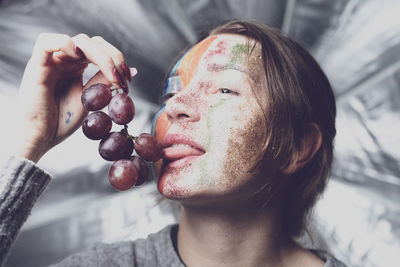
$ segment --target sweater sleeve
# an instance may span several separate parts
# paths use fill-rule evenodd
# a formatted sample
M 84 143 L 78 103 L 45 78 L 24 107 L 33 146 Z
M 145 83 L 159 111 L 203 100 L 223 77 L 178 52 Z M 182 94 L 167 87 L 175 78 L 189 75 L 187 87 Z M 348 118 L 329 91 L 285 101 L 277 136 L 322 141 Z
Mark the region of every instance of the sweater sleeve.
M 0 169 L 0 266 L 3 266 L 10 248 L 24 222 L 30 213 L 31 210 L 36 201 L 48 184 L 52 176 L 38 167 L 31 161 L 14 157 L 11 157 Z

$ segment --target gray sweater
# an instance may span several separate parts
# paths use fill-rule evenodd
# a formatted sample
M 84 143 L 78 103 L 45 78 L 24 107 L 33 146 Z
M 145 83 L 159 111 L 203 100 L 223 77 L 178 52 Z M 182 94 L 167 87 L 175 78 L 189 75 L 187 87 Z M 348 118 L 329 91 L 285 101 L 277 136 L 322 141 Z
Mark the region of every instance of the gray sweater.
M 51 179 L 51 175 L 37 167 L 33 162 L 24 159 L 10 158 L 4 167 L 0 168 L 0 265 L 4 264 L 8 252 L 21 227 L 30 213 L 32 207 Z M 167 266 L 181 267 L 185 266 L 181 260 L 176 249 L 176 242 L 178 225 L 170 225 L 157 233 L 151 234 L 145 239 L 139 239 L 135 241 L 128 241 L 111 244 L 100 243 L 87 250 L 70 256 L 60 262 L 53 265 L 53 267 L 76 266 L 96 267 L 137 266 L 144 267 Z M 311 250 L 313 253 L 325 261 L 325 267 L 343 267 L 345 265 L 327 253 L 320 251 Z

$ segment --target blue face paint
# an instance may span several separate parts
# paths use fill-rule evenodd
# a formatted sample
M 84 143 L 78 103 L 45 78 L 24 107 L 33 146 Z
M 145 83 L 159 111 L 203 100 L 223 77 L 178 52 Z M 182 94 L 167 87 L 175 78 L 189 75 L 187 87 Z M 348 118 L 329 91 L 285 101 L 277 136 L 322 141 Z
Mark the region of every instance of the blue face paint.
M 163 91 L 162 95 L 162 99 L 164 100 L 169 96 L 175 94 L 181 90 L 182 89 L 182 85 L 180 75 L 178 72 L 178 70 L 183 59 L 191 50 L 191 47 L 176 63 L 172 69 L 169 74 L 169 78 L 165 82 Z
M 164 101 L 169 97 L 174 95 L 180 91 L 182 89 L 180 76 L 173 76 L 169 78 L 168 78 L 165 84 L 163 92 L 163 101 Z

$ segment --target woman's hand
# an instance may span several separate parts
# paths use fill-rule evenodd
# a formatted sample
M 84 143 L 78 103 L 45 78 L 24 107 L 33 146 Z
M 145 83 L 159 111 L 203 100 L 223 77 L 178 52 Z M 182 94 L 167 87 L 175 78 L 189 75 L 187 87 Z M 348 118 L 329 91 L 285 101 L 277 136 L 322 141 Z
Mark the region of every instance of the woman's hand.
M 131 80 L 131 74 L 120 51 L 100 37 L 89 37 L 83 33 L 73 37 L 62 34 L 45 34 L 39 35 L 35 44 L 32 55 L 27 64 L 21 84 L 18 96 L 18 103 L 15 109 L 19 114 L 17 122 L 19 126 L 17 135 L 16 154 L 36 162 L 50 149 L 73 133 L 79 127 L 87 113 L 81 103 L 81 95 L 83 90 L 93 84 L 101 82 L 109 86 L 113 85 L 119 88 L 127 89 L 126 80 Z M 95 75 L 83 86 L 82 75 L 89 62 L 95 64 L 99 67 L 99 72 Z

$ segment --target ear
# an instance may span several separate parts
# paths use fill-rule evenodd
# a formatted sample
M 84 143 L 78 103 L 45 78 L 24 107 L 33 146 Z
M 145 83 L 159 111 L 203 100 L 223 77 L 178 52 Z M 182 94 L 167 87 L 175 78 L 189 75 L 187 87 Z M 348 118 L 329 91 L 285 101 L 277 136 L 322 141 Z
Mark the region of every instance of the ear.
M 322 134 L 318 125 L 314 123 L 309 123 L 306 127 L 305 134 L 301 142 L 301 146 L 299 151 L 297 151 L 295 156 L 294 156 L 293 160 L 289 165 L 283 172 L 284 174 L 289 175 L 293 174 L 305 166 L 309 162 L 311 161 L 316 152 L 320 149 L 322 142 Z

